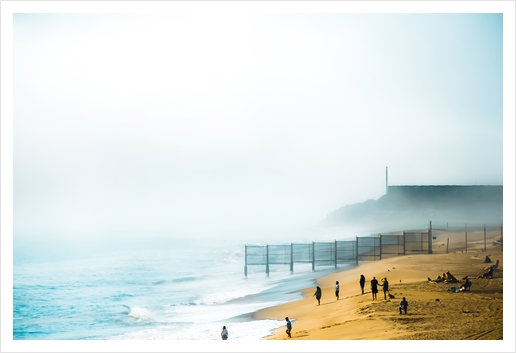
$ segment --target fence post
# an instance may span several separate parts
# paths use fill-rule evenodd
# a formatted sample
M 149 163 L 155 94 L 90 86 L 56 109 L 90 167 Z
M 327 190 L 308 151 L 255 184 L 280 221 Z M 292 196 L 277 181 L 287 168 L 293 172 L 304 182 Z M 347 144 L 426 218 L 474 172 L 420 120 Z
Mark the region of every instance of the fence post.
M 486 224 L 484 224 L 484 250 L 482 251 L 486 252 Z
M 403 241 L 403 255 L 406 255 L 406 242 L 405 231 L 402 231 Z
M 355 246 L 356 250 L 355 248 L 356 265 L 358 265 L 359 261 L 359 257 L 358 250 L 359 249 L 358 244 L 358 236 L 356 236 Z
M 379 246 L 380 253 L 379 255 L 381 261 L 382 259 L 382 236 L 383 235 L 379 234 Z
M 290 268 L 290 272 L 293 273 L 293 243 L 291 243 L 291 259 Z
M 315 246 L 313 241 L 312 244 L 312 271 L 315 271 Z
M 465 233 L 465 250 L 467 254 L 468 245 L 468 241 L 467 230 Z
M 269 247 L 267 243 L 266 248 L 266 274 L 269 275 Z
M 335 254 L 334 253 L 335 257 L 335 269 L 337 269 L 337 242 L 335 239 L 335 248 L 334 252 Z
M 428 253 L 431 254 L 433 253 L 432 244 L 433 243 L 432 238 L 432 222 L 431 220 L 429 224 L 428 235 Z
M 449 242 L 449 236 L 447 239 L 446 254 L 448 254 Z
M 245 261 L 244 272 L 246 278 L 247 276 L 247 245 L 245 245 Z

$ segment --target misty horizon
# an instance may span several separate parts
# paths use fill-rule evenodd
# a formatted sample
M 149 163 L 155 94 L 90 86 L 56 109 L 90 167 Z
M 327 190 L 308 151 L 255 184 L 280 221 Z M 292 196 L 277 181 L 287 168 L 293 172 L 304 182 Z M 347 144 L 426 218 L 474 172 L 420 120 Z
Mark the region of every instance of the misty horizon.
M 14 14 L 14 238 L 18 241 L 41 239 L 115 237 L 117 233 L 203 238 L 257 239 L 283 235 L 291 237 L 317 227 L 327 215 L 343 206 L 379 198 L 385 193 L 385 167 L 389 167 L 389 185 L 502 185 L 502 16 L 498 14 L 253 14 L 242 15 L 172 14 Z

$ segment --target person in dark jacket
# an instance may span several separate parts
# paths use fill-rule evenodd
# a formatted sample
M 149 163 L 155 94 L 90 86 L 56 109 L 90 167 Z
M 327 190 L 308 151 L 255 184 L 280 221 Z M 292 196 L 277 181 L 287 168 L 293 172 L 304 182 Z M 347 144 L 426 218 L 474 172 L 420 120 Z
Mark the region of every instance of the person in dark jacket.
M 389 284 L 387 278 L 385 277 L 382 282 L 382 287 L 384 294 L 384 300 L 388 299 L 387 298 L 387 294 L 389 291 Z
M 285 319 L 287 323 L 287 327 L 286 332 L 289 338 L 291 338 L 291 334 L 292 326 L 291 322 L 287 316 Z
M 364 289 L 366 280 L 364 275 L 362 274 L 360 278 L 360 285 L 362 292 L 363 295 L 364 293 Z
M 316 288 L 316 291 L 313 296 L 315 296 L 318 302 L 318 305 L 320 305 L 320 300 L 322 296 L 322 291 L 320 287 L 318 285 Z
M 373 301 L 376 300 L 377 300 L 378 286 L 378 282 L 374 276 L 373 279 L 371 281 L 371 285 L 372 297 Z

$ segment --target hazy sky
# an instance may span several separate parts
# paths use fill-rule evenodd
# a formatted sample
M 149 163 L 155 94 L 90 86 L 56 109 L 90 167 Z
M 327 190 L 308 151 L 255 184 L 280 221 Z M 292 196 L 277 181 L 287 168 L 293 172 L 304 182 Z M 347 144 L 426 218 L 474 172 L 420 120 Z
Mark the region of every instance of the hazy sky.
M 503 184 L 502 103 L 502 14 L 304 14 L 159 14 L 14 14 L 14 238 L 135 232 L 193 236 L 232 237 L 291 232 L 317 225 L 329 213 L 345 205 L 380 198 L 385 192 L 385 169 L 388 165 L 390 185 L 452 184 Z

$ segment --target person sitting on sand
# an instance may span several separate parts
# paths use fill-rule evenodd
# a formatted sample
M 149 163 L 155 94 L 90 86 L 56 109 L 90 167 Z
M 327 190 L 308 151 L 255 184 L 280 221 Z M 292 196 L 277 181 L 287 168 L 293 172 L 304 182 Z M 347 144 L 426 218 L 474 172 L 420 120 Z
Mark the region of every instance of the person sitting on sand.
M 497 264 L 495 265 L 490 265 L 486 267 L 483 268 L 483 270 L 487 272 L 488 271 L 492 269 L 493 269 L 493 271 L 497 268 L 499 261 L 500 260 L 497 260 Z
M 320 300 L 322 296 L 322 291 L 320 287 L 318 285 L 316 288 L 316 291 L 313 296 L 315 296 L 318 302 L 318 305 L 320 305 Z
M 443 282 L 444 280 L 439 274 L 435 280 L 433 280 L 429 277 L 427 278 L 429 282 L 438 283 Z
M 403 297 L 403 298 L 400 302 L 399 310 L 400 314 L 402 314 L 402 310 L 405 314 L 407 314 L 408 302 L 407 302 L 405 297 Z
M 459 282 L 449 271 L 447 273 L 446 271 L 446 276 L 445 283 L 455 283 Z
M 490 266 L 488 271 L 485 272 L 480 276 L 477 278 L 488 278 L 492 279 L 493 277 L 493 269 L 494 271 L 493 267 L 495 266 Z
M 471 279 L 470 281 L 467 277 L 467 275 L 464 283 L 463 283 L 459 289 L 459 291 L 462 291 L 471 290 L 471 286 L 472 284 Z

